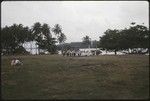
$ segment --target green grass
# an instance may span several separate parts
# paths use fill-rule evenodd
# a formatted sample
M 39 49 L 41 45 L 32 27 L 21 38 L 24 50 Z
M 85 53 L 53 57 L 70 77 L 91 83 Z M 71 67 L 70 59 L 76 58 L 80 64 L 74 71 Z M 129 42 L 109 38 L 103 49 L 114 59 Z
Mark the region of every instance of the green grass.
M 148 99 L 149 95 L 149 56 L 136 55 L 116 56 L 103 56 L 81 57 L 66 57 L 55 55 L 40 55 L 38 56 L 18 56 L 23 60 L 24 64 L 23 66 L 18 66 L 14 67 L 10 66 L 10 62 L 12 58 L 11 56 L 2 56 L 1 65 L 2 92 L 2 98 L 5 99 Z

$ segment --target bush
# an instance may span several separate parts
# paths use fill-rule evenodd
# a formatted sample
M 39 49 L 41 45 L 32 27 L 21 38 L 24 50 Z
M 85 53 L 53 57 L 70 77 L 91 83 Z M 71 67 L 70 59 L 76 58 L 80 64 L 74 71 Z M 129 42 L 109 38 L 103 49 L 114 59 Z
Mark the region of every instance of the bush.
M 22 46 L 20 46 L 16 49 L 15 49 L 14 53 L 17 54 L 25 54 L 30 52 L 27 52 L 25 48 Z

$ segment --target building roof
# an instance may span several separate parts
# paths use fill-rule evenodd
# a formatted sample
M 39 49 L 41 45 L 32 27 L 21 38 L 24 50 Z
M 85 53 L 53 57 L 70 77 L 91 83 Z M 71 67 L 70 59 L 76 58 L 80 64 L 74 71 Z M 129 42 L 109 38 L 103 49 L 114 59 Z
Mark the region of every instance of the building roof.
M 87 48 L 90 46 L 86 44 L 85 44 L 82 42 L 70 42 L 72 43 L 67 43 L 59 45 L 57 46 L 60 47 L 65 46 L 69 46 L 69 47 L 74 49 Z M 90 47 L 91 48 L 96 48 L 97 46 L 97 41 L 92 41 Z

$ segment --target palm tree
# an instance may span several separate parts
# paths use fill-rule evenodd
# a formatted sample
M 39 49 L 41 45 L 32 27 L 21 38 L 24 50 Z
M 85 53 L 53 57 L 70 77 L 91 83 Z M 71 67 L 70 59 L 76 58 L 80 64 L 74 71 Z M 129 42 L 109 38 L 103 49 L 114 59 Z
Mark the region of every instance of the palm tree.
M 60 44 L 65 42 L 66 41 L 66 37 L 64 33 L 61 33 L 58 39 Z
M 55 34 L 57 38 L 58 43 L 61 44 L 65 42 L 66 41 L 66 37 L 64 33 L 62 33 L 62 29 L 60 25 L 58 24 L 56 24 L 52 30 Z M 61 50 L 63 48 L 62 46 Z
M 37 45 L 38 45 L 38 43 L 41 39 L 41 24 L 38 22 L 34 23 L 34 25 L 32 26 L 32 30 L 33 36 L 35 40 Z M 38 54 L 39 52 L 39 46 L 38 48 Z M 36 48 L 37 48 L 37 47 L 36 46 Z
M 57 37 L 58 39 L 61 33 L 62 33 L 62 29 L 60 25 L 58 24 L 56 24 L 52 30 L 55 34 Z
M 38 22 L 34 23 L 34 25 L 32 26 L 32 30 L 35 40 L 37 40 L 40 35 L 41 37 L 41 27 L 42 27 L 40 23 Z
M 41 43 L 42 43 L 41 47 L 52 53 L 55 53 L 55 47 L 56 49 L 55 42 L 56 44 L 55 38 L 52 38 L 52 36 L 50 32 L 50 26 L 49 28 L 48 24 L 43 24 L 42 29 L 43 38 Z
M 83 44 L 88 45 L 89 48 L 91 43 L 91 38 L 88 38 L 90 37 L 86 35 L 86 36 L 82 38 L 83 42 Z
M 44 23 L 41 29 L 44 36 L 48 38 L 52 37 L 51 33 L 50 32 L 50 27 L 48 26 L 49 25 Z

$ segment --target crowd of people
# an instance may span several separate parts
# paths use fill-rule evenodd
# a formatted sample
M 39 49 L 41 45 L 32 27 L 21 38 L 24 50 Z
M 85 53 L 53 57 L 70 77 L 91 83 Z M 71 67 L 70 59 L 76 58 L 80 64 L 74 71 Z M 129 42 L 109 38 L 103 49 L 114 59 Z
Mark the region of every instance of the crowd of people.
M 64 56 L 81 56 L 81 52 L 78 50 L 79 51 L 71 50 L 66 50 L 68 51 L 63 51 L 62 54 Z

